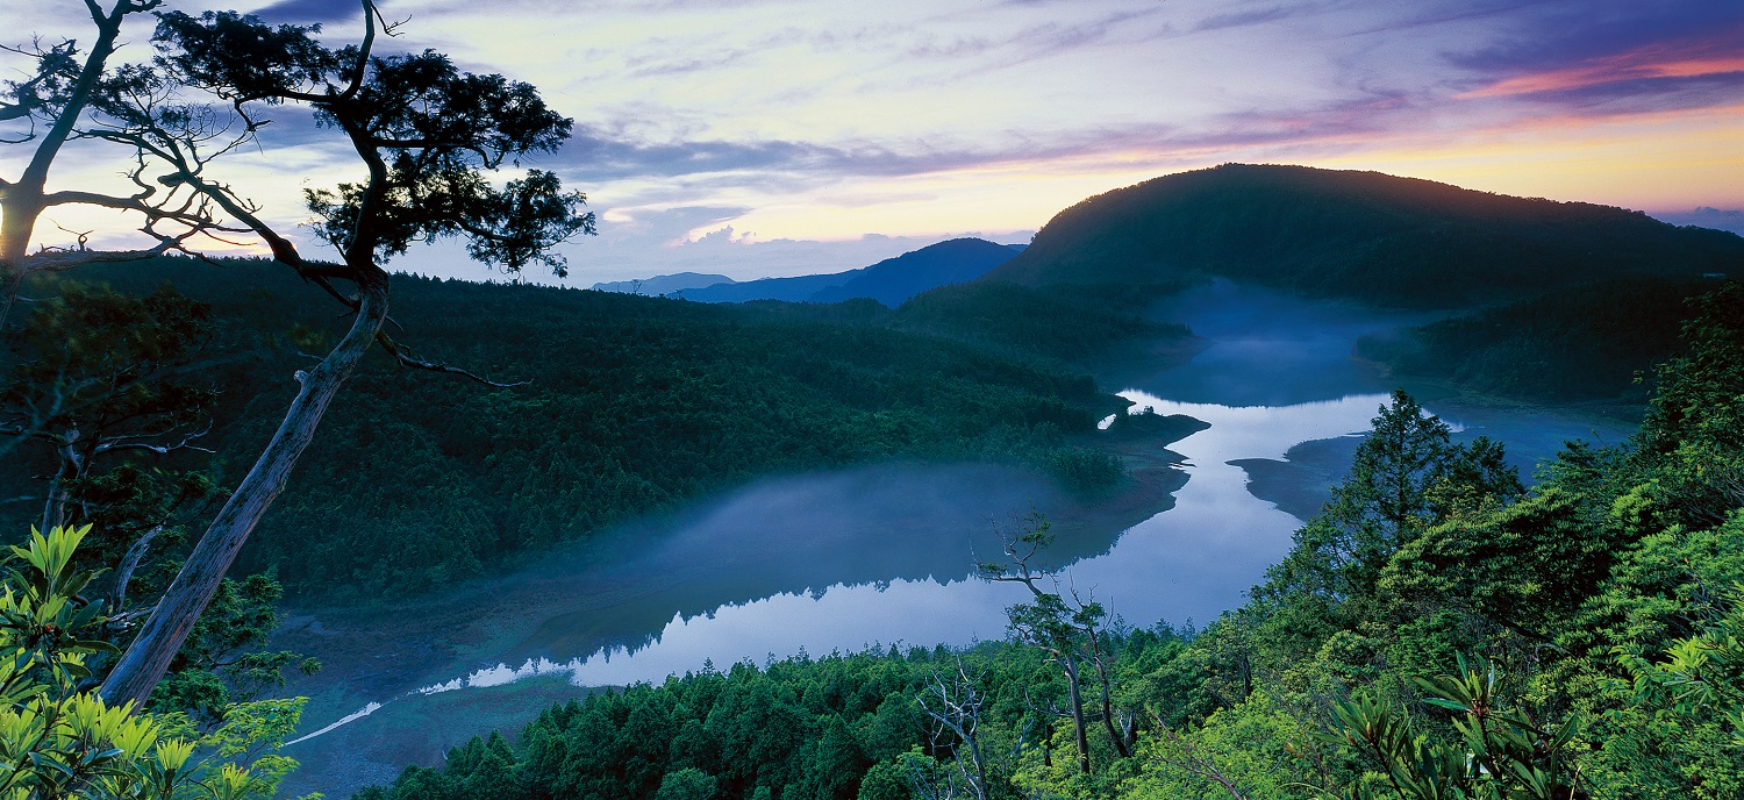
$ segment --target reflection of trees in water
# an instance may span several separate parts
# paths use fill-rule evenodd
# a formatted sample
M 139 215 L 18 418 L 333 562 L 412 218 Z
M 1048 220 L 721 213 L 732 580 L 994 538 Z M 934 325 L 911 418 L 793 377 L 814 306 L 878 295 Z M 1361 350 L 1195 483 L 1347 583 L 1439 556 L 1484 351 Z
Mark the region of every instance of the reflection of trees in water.
M 688 618 L 786 593 L 819 595 L 832 585 L 888 584 L 899 580 L 946 582 L 970 577 L 977 554 L 999 553 L 1000 542 L 992 526 L 1035 508 L 1044 511 L 1064 510 L 1073 504 L 1039 475 L 1010 468 L 985 465 L 874 467 L 841 474 L 768 480 L 689 512 L 616 533 L 639 542 L 637 548 L 618 548 L 623 560 L 590 563 L 567 575 L 555 564 L 538 570 L 554 584 L 570 582 L 593 595 L 604 587 L 611 596 L 606 605 L 552 615 L 504 658 L 513 664 L 530 657 L 570 658 L 615 644 L 635 649 L 651 643 L 676 614 Z M 1122 532 L 1119 525 L 1065 525 L 1052 555 L 1064 564 L 1109 552 Z M 569 560 L 583 561 L 596 551 L 584 548 Z

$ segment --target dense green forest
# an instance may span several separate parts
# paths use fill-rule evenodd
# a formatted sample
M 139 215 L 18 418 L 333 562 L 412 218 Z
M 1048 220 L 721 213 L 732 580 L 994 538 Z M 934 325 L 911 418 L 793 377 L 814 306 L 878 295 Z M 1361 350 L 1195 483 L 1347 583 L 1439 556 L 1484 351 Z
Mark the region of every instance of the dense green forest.
M 1391 334 L 1370 336 L 1358 342 L 1356 355 L 1384 364 L 1399 374 L 1440 378 L 1475 392 L 1535 402 L 1608 402 L 1635 408 L 1646 401 L 1648 385 L 1637 377 L 1651 377 L 1651 367 L 1675 351 L 1680 321 L 1687 315 L 1686 301 L 1716 287 L 1716 280 L 1633 277 L 1605 281 L 1485 309 Z
M 1147 317 L 1150 299 L 1120 286 L 1078 285 L 1043 289 L 999 281 L 982 280 L 930 289 L 892 310 L 866 297 L 828 304 L 757 301 L 746 303 L 772 314 L 823 322 L 874 326 L 956 340 L 1020 361 L 1039 361 L 1050 366 L 1083 367 L 1134 345 L 1167 348 L 1189 342 L 1194 334 L 1185 326 Z M 1179 291 L 1189 285 L 1184 282 L 1166 287 L 1168 292 Z
M 1085 446 L 1097 420 L 1122 402 L 1098 393 L 1091 379 L 1010 345 L 993 352 L 985 334 L 951 338 L 896 329 L 902 318 L 855 306 L 756 307 L 720 306 L 598 292 L 397 278 L 394 344 L 509 386 L 402 370 L 380 355 L 366 362 L 335 403 L 289 487 L 243 555 L 248 569 L 274 568 L 290 590 L 338 597 L 426 589 L 488 573 L 506 560 L 766 475 L 895 458 L 999 461 L 1047 469 L 1076 491 L 1104 491 L 1124 479 L 1118 458 Z M 31 291 L 47 298 L 76 285 L 107 285 L 124 294 L 149 295 L 165 280 L 192 299 L 198 329 L 184 335 L 185 354 L 152 383 L 201 399 L 190 414 L 210 413 L 211 431 L 198 443 L 216 452 L 211 458 L 187 451 L 168 462 L 204 477 L 177 508 L 181 518 L 191 517 L 257 450 L 293 389 L 291 378 L 342 324 L 328 299 L 267 262 L 167 260 L 85 270 L 39 283 Z M 11 470 L 43 474 L 51 467 L 47 453 L 25 449 Z M 28 505 L 0 508 L 16 531 L 33 521 Z M 46 384 L 21 373 L 15 401 Z M 115 296 L 94 289 L 72 291 L 86 305 Z M 33 324 L 66 326 L 69 320 L 43 315 Z
M 1190 340 L 1192 331 L 1177 323 L 1161 322 L 1145 317 L 1149 299 L 1122 286 L 1081 285 L 1043 289 L 996 281 L 985 280 L 940 288 L 918 295 L 892 313 L 891 324 L 898 329 L 937 334 L 998 348 L 1018 356 L 1038 354 L 1067 362 L 1081 362 L 1106 356 L 1126 346 L 1141 343 L 1152 347 Z M 1187 285 L 1183 283 L 1167 288 L 1176 292 Z
M 394 784 L 361 793 L 368 800 L 502 797 L 797 798 L 1089 797 L 1176 798 L 1735 798 L 1744 792 L 1744 344 L 1744 286 L 1730 284 L 1696 302 L 1682 353 L 1660 366 L 1648 417 L 1632 441 L 1610 449 L 1572 442 L 1526 490 L 1491 441 L 1451 444 L 1448 428 L 1400 392 L 1380 412 L 1331 502 L 1296 534 L 1295 546 L 1242 606 L 1201 630 L 1131 630 L 1094 603 L 1036 588 L 1033 601 L 1011 607 L 1012 639 L 962 652 L 896 650 L 737 666 L 599 694 L 551 709 L 511 740 L 497 734 L 451 751 L 440 769 L 410 768 Z M 1020 557 L 982 567 L 991 579 L 1035 577 Z M 1047 544 L 1045 520 L 1021 530 L 1024 541 Z
M 1022 254 L 987 274 L 986 279 L 1031 285 L 1126 284 L 1135 293 L 1161 294 L 1183 279 L 1219 276 L 1311 296 L 1349 299 L 1391 308 L 1443 309 L 1514 300 L 1603 279 L 1645 274 L 1688 277 L 1737 269 L 1744 260 L 1744 238 L 1720 231 L 1677 227 L 1619 208 L 1496 195 L 1433 182 L 1374 173 L 1293 167 L 1233 164 L 1170 175 L 1089 198 L 1055 215 Z

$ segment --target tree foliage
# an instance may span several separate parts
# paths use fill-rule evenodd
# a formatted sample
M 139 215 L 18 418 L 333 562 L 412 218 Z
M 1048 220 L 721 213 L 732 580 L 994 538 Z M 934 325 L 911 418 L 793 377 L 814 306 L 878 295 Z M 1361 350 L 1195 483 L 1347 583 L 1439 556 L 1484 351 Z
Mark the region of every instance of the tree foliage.
M 240 560 L 246 570 L 275 569 L 293 595 L 351 598 L 448 586 L 505 567 L 558 543 L 582 539 L 638 515 L 667 509 L 772 474 L 843 468 L 878 460 L 977 461 L 1022 465 L 1056 477 L 1070 490 L 1094 495 L 1121 488 L 1126 477 L 1121 459 L 1099 448 L 1095 419 L 1118 408 L 1119 399 L 1098 393 L 1092 380 L 1065 369 L 923 334 L 892 331 L 879 323 L 847 324 L 758 307 L 717 306 L 594 292 L 397 278 L 395 292 L 406 330 L 423 347 L 458 356 L 519 387 L 463 390 L 383 358 L 365 358 L 323 423 L 333 435 L 317 438 Z M 166 276 L 211 307 L 216 331 L 191 379 L 223 387 L 205 445 L 230 467 L 218 484 L 232 485 L 272 431 L 264 419 L 276 385 L 344 331 L 323 300 L 267 263 L 240 261 L 223 265 L 144 264 L 90 271 L 120 292 L 147 291 Z M 0 517 L 28 523 L 23 504 L 0 507 Z M 1161 424 L 1155 435 L 1184 435 Z
M 144 298 L 72 282 L 60 282 L 59 293 L 35 304 L 21 327 L 3 337 L 13 356 L 8 370 L 0 375 L 0 408 L 10 445 L 24 445 L 21 462 L 39 467 L 46 478 L 40 502 L 39 528 L 94 526 L 95 533 L 81 550 L 84 561 L 114 570 L 107 594 L 119 614 L 131 588 L 149 598 L 163 585 L 164 547 L 181 537 L 180 519 L 216 491 L 211 477 L 198 462 L 172 458 L 205 450 L 199 443 L 210 430 L 218 393 L 208 380 L 189 373 L 213 333 L 211 308 L 162 285 Z
M 554 150 L 569 135 L 571 121 L 548 108 L 531 86 L 498 76 L 464 73 L 441 53 L 382 54 L 375 51 L 378 35 L 394 33 L 371 0 L 361 0 L 364 29 L 359 43 L 330 48 L 311 26 L 273 25 L 234 12 L 160 13 L 154 38 L 159 54 L 151 66 L 120 72 L 103 104 L 108 123 L 91 135 L 135 149 L 143 172 L 147 163 L 167 169 L 157 183 L 197 196 L 202 219 L 221 212 L 230 229 L 257 235 L 270 249 L 275 261 L 321 287 L 352 310 L 351 326 L 314 368 L 296 373 L 301 387 L 279 428 L 213 521 L 104 685 L 110 698 L 142 699 L 150 692 L 219 588 L 222 577 L 278 494 L 340 388 L 367 350 L 378 344 L 402 365 L 440 372 L 472 373 L 417 357 L 383 332 L 389 305 L 388 275 L 381 263 L 416 242 L 457 235 L 469 239 L 473 254 L 513 274 L 532 263 L 563 272 L 564 264 L 544 251 L 594 226 L 580 193 L 564 192 L 554 176 L 536 172 L 497 188 L 490 172 L 528 155 Z M 365 177 L 332 190 L 311 189 L 308 208 L 323 217 L 319 229 L 340 252 L 339 264 L 309 262 L 237 190 L 207 174 L 207 161 L 249 140 L 261 124 L 259 107 L 285 104 L 308 107 L 318 125 L 335 129 L 358 158 Z M 187 90 L 229 106 L 241 122 L 240 133 L 214 146 L 230 128 L 211 125 L 200 101 L 166 102 Z
M 85 602 L 79 595 L 94 575 L 75 566 L 76 551 L 89 529 L 54 529 L 45 536 L 33 530 L 26 546 L 12 547 L 0 605 L 0 649 L 8 654 L 0 663 L 0 797 L 18 800 L 67 797 L 128 799 L 219 798 L 242 800 L 273 797 L 279 780 L 297 764 L 275 751 L 300 718 L 302 700 L 282 700 L 228 707 L 222 724 L 208 735 L 192 729 L 180 718 L 136 712 L 130 705 L 111 707 L 90 691 L 93 660 L 116 649 L 101 639 L 104 621 L 102 604 Z
M 677 769 L 717 776 L 716 797 L 812 797 L 852 763 L 860 797 L 1309 798 L 1410 799 L 1729 798 L 1744 790 L 1744 613 L 1744 512 L 1715 478 L 1744 457 L 1731 420 L 1744 389 L 1735 366 L 1744 362 L 1740 320 L 1725 295 L 1705 301 L 1688 331 L 1689 350 L 1661 370 L 1659 409 L 1626 448 L 1570 445 L 1527 491 L 1504 469 L 1493 444 L 1451 445 L 1443 427 L 1402 396 L 1381 410 L 1371 444 L 1318 523 L 1333 530 L 1299 537 L 1291 559 L 1321 572 L 1275 572 L 1246 605 L 1200 630 L 1104 630 L 1113 709 L 1138 721 L 1129 753 L 1107 737 L 1082 737 L 1044 711 L 1070 712 L 1070 682 L 1054 651 L 1083 651 L 1096 609 L 1039 583 L 1033 601 L 1013 609 L 1014 640 L 955 652 L 876 652 L 693 675 L 553 709 L 523 732 L 508 773 L 552 793 L 652 795 Z M 450 797 L 460 780 L 452 753 L 443 771 L 413 770 L 372 799 Z M 634 779 L 600 770 L 585 783 L 538 783 L 582 764 L 652 764 Z M 1360 559 L 1328 560 L 1325 541 L 1366 543 Z M 1045 577 L 1019 557 L 994 569 L 1009 577 Z M 1040 547 L 1047 531 L 1034 525 L 1016 543 Z M 673 710 L 666 723 L 654 725 L 642 709 Z M 850 731 L 863 759 L 843 744 Z

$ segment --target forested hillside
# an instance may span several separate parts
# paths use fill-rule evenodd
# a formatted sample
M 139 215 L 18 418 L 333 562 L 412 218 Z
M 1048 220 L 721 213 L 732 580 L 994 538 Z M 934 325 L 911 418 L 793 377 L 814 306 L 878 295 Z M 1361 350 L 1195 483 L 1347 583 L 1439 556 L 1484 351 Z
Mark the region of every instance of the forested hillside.
M 1117 458 L 1072 443 L 1121 402 L 1097 392 L 1091 380 L 952 340 L 794 314 L 587 291 L 435 281 L 398 277 L 395 345 L 512 386 L 485 386 L 462 377 L 404 371 L 379 354 L 366 363 L 331 409 L 308 455 L 243 558 L 252 570 L 273 567 L 291 590 L 338 596 L 425 589 L 483 574 L 505 560 L 762 476 L 893 458 L 986 460 L 1032 465 L 1085 492 L 1107 488 L 1122 478 Z M 180 377 L 199 388 L 217 390 L 212 431 L 199 443 L 217 452 L 208 469 L 228 473 L 271 432 L 266 427 L 292 392 L 291 376 L 340 324 L 321 293 L 258 262 L 165 261 L 74 273 L 64 280 L 109 283 L 119 290 L 143 293 L 165 280 L 209 307 L 215 331 Z M 30 521 L 28 508 L 17 504 L 2 509 L 15 530 Z M 43 470 L 33 459 L 10 469 Z M 182 464 L 208 464 L 184 453 Z M 53 295 L 52 282 L 32 290 Z
M 1184 325 L 1153 320 L 1145 315 L 1149 301 L 1119 286 L 1078 286 L 1041 289 L 990 280 L 938 288 L 915 297 L 892 313 L 889 324 L 899 329 L 934 334 L 960 339 L 1022 355 L 1042 355 L 1066 362 L 1091 362 L 1125 346 L 1141 342 L 1154 346 L 1179 345 L 1193 336 Z
M 935 288 L 918 295 L 892 310 L 866 297 L 830 304 L 754 301 L 748 305 L 784 318 L 843 324 L 866 325 L 954 340 L 1019 360 L 1085 368 L 1114 353 L 1139 343 L 1156 348 L 1179 348 L 1193 339 L 1192 331 L 1182 324 L 1157 321 L 1146 314 L 1150 301 L 1119 286 L 1076 286 L 1041 289 L 1002 282 L 978 281 Z M 1159 355 L 1159 363 L 1176 355 Z
M 1123 284 L 1136 290 L 1217 275 L 1316 297 L 1343 298 L 1384 306 L 1419 309 L 1449 309 L 1524 298 L 1560 288 L 1629 275 L 1693 276 L 1744 269 L 1744 237 L 1709 229 L 1679 228 L 1621 208 L 1503 196 L 1427 181 L 1366 172 L 1234 164 L 1166 176 L 1090 198 L 1056 214 L 1021 255 L 989 273 L 985 279 L 1026 284 Z
M 890 650 L 713 670 L 554 707 L 512 739 L 496 735 L 450 752 L 442 769 L 409 768 L 394 784 L 361 793 L 368 800 L 492 797 L 768 798 L 772 800 L 973 797 L 1369 799 L 1492 798 L 1737 798 L 1744 788 L 1744 406 L 1744 287 L 1733 283 L 1699 301 L 1684 332 L 1688 349 L 1662 366 L 1647 422 L 1628 444 L 1608 449 L 1571 443 L 1526 490 L 1487 439 L 1452 445 L 1448 428 L 1401 393 L 1381 408 L 1343 483 L 1245 605 L 1201 630 L 1130 630 L 1089 599 L 1039 581 L 1033 602 L 1011 607 L 1012 640 L 963 652 Z M 982 568 L 993 579 L 1031 576 L 1020 549 Z M 1015 532 L 1045 546 L 1044 522 Z
M 1368 337 L 1358 343 L 1357 356 L 1383 364 L 1398 375 L 1438 378 L 1483 394 L 1544 403 L 1598 402 L 1633 408 L 1645 402 L 1650 384 L 1636 377 L 1651 377 L 1651 367 L 1676 349 L 1679 322 L 1690 312 L 1686 302 L 1718 285 L 1714 279 L 1630 277 L 1590 284 L 1473 312 L 1395 333 Z

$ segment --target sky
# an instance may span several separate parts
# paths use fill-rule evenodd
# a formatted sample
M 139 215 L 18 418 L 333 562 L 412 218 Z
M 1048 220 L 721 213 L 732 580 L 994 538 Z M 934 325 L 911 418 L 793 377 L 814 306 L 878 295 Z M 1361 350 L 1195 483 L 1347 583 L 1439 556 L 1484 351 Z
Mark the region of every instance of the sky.
M 1239 161 L 1374 170 L 1502 193 L 1636 208 L 1681 224 L 1744 225 L 1744 2 L 1720 0 L 886 0 L 877 3 L 793 0 L 382 0 L 384 14 L 403 23 L 383 49 L 445 51 L 463 68 L 531 82 L 576 129 L 562 150 L 527 162 L 588 193 L 601 233 L 565 246 L 573 287 L 689 270 L 749 278 L 846 270 L 958 235 L 1024 243 L 1057 212 L 1089 196 L 1175 172 Z M 337 136 L 289 110 L 252 147 L 225 160 L 222 174 L 286 228 L 304 220 L 299 191 L 359 178 L 361 167 Z M 357 0 L 240 0 L 230 6 L 274 22 L 320 23 L 331 44 L 355 40 L 362 27 Z M 9 8 L 10 30 L 85 37 L 76 0 Z M 437 245 L 399 257 L 391 268 L 474 280 L 492 277 L 453 246 Z M 57 186 L 110 182 L 123 167 L 95 153 L 56 169 Z M 125 221 L 68 211 L 57 225 L 119 237 Z M 149 56 L 149 20 L 129 28 L 124 58 Z M 0 146 L 0 174 L 16 175 L 20 148 Z M 68 236 L 47 225 L 36 234 L 47 244 Z M 195 12 L 210 7 L 170 0 L 165 7 Z M 303 232 L 307 253 L 323 251 Z

